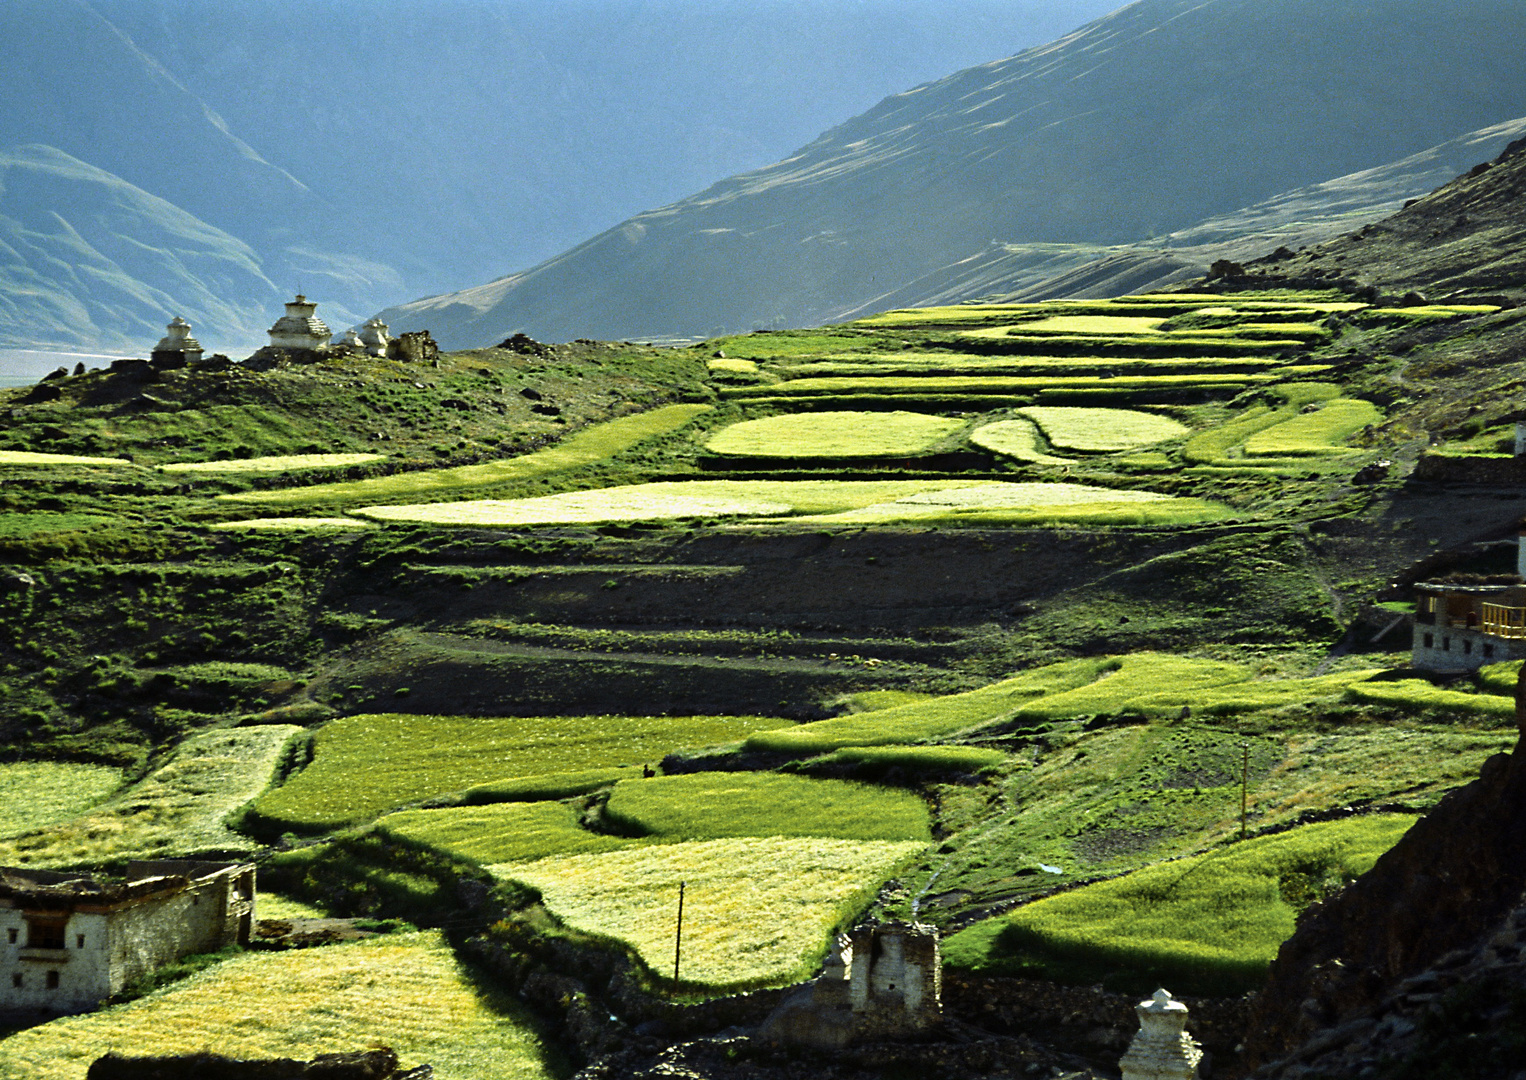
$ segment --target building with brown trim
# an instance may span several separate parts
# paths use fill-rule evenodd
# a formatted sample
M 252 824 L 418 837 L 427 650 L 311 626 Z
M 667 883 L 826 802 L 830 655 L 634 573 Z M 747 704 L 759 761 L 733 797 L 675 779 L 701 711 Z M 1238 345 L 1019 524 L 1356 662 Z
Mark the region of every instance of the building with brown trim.
M 104 882 L 83 874 L 8 867 L 0 869 L 0 1013 L 53 1015 L 87 1011 L 162 965 L 186 955 L 213 951 L 249 940 L 255 904 L 255 869 L 251 864 L 162 860 L 129 862 L 125 881 Z
M 1417 583 L 1412 663 L 1416 669 L 1439 671 L 1466 671 L 1497 662 L 1526 658 L 1526 584 L 1473 585 L 1446 583 Z

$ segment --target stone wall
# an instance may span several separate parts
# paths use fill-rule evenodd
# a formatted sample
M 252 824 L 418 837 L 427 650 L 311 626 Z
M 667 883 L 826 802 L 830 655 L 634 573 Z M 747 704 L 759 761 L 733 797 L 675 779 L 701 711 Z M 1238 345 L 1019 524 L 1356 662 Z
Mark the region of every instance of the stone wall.
M 1434 671 L 1452 671 L 1475 670 L 1484 665 L 1526 658 L 1526 640 L 1506 639 L 1484 634 L 1477 630 L 1461 627 L 1443 627 L 1417 622 L 1414 629 L 1411 665 L 1418 669 Z

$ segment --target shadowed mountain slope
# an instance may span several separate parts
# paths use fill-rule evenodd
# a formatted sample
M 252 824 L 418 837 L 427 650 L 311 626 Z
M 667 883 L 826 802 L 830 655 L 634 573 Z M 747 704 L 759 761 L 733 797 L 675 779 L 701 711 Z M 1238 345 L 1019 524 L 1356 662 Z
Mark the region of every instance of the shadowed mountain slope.
M 803 325 L 892 304 L 877 298 L 999 242 L 1117 245 L 1164 234 L 1293 189 L 1397 159 L 1526 112 L 1526 91 L 1511 42 L 1526 30 L 1526 11 L 1498 0 L 1472 0 L 1441 9 L 1413 0 L 1381 5 L 1294 0 L 1270 6 L 1247 0 L 1142 0 L 1051 44 L 896 95 L 770 167 L 730 178 L 682 202 L 640 215 L 551 261 L 483 286 L 394 308 L 386 316 L 401 327 L 428 326 L 449 345 L 480 344 L 519 328 L 542 338 L 683 336 L 751 326 Z

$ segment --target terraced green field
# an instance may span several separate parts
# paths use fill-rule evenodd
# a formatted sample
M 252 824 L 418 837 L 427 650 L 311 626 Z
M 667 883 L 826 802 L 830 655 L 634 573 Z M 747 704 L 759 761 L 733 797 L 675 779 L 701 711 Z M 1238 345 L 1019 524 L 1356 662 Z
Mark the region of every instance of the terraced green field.
M 1291 935 L 1299 909 L 1365 872 L 1414 823 L 1411 815 L 1375 815 L 1354 820 L 1312 825 L 1177 861 L 1168 862 L 1023 906 L 1009 916 L 980 923 L 953 936 L 945 944 L 945 957 L 954 966 L 1146 992 L 1148 986 L 1168 983 L 1190 993 L 1234 994 L 1258 987 L 1283 940 Z
M 709 438 L 706 445 L 711 452 L 724 455 L 767 457 L 863 457 L 908 456 L 926 452 L 965 426 L 961 421 L 908 412 L 869 413 L 848 411 L 784 415 L 742 422 L 724 428 Z
M 31 831 L 80 814 L 112 793 L 123 782 L 120 769 L 96 765 L 56 762 L 14 762 L 0 765 L 0 839 Z
M 1109 452 L 1144 447 L 1184 436 L 1190 429 L 1167 416 L 1133 410 L 1054 407 L 1033 407 L 1020 410 L 1020 414 L 1038 425 L 1051 445 L 1058 449 L 1083 452 Z
M 364 714 L 335 719 L 318 731 L 314 761 L 284 785 L 261 798 L 254 808 L 263 818 L 283 828 L 320 830 L 373 819 L 386 811 L 411 803 L 492 782 L 564 773 L 571 770 L 655 763 L 672 751 L 735 741 L 787 721 L 757 717 L 660 717 L 614 716 L 515 718 L 425 716 L 400 714 Z
M 685 883 L 683 958 L 680 977 L 687 984 L 712 991 L 787 984 L 808 977 L 820 963 L 832 932 L 850 922 L 897 866 L 924 846 L 918 841 L 873 841 L 779 837 L 727 839 L 658 845 L 608 853 L 564 856 L 494 868 L 499 875 L 539 889 L 547 908 L 571 927 L 626 943 L 653 971 L 672 975 L 673 932 L 680 881 Z

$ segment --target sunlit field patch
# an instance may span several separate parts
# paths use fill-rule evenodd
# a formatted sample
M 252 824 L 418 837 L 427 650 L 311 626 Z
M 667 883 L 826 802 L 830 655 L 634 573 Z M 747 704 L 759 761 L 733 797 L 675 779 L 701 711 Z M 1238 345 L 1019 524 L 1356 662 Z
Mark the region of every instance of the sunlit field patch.
M 648 438 L 678 430 L 711 407 L 702 403 L 668 406 L 590 426 L 545 449 L 520 456 L 473 465 L 419 471 L 362 480 L 267 491 L 227 494 L 217 498 L 264 504 L 295 504 L 307 502 L 345 502 L 405 498 L 424 494 L 486 486 L 594 464 L 630 448 Z
M 385 833 L 445 850 L 485 865 L 527 861 L 551 856 L 615 851 L 648 841 L 599 834 L 580 827 L 576 809 L 562 802 L 521 802 L 486 806 L 402 811 L 382 817 L 376 826 Z
M 1383 414 L 1370 402 L 1354 399 L 1336 398 L 1326 402 L 1315 412 L 1303 413 L 1276 425 L 1257 432 L 1245 440 L 1245 451 L 1248 456 L 1274 455 L 1323 455 L 1347 452 L 1343 445 L 1347 439 L 1367 426 L 1381 422 Z
M 0 765 L 0 837 L 14 836 L 80 814 L 110 794 L 122 783 L 122 772 L 118 769 L 104 766 L 56 762 L 17 762 Z
M 1098 526 L 1170 525 L 1222 519 L 1233 515 L 1227 506 L 1207 500 L 1169 496 L 1157 492 L 1100 488 L 1070 483 L 999 483 L 981 487 L 926 492 L 850 511 L 796 518 L 796 523 L 890 523 L 900 521 L 948 524 L 1037 525 L 1088 524 Z
M 707 441 L 707 449 L 722 455 L 781 457 L 856 457 L 911 456 L 928 450 L 964 426 L 963 421 L 911 412 L 860 412 L 847 411 L 790 414 L 745 421 L 723 428 Z
M 919 841 L 871 841 L 816 838 L 737 838 L 653 846 L 608 853 L 547 858 L 532 863 L 493 867 L 498 876 L 520 881 L 539 890 L 548 909 L 571 927 L 628 943 L 655 972 L 672 974 L 678 885 L 685 882 L 682 980 L 718 989 L 787 984 L 809 976 L 824 954 L 830 934 L 859 911 L 897 866 L 925 846 Z
M 1375 815 L 1347 821 L 1318 824 L 1228 847 L 1200 856 L 1161 864 L 1025 905 L 1009 915 L 980 924 L 949 939 L 946 956 L 957 966 L 1086 983 L 1103 980 L 1133 988 L 1164 981 L 1192 992 L 1226 994 L 1242 992 L 1258 985 L 1281 944 L 1292 933 L 1297 912 L 1287 898 L 1310 901 L 1364 873 L 1414 823 L 1413 815 Z
M 180 745 L 169 762 L 108 804 L 77 817 L 0 842 L 0 865 L 41 866 L 83 866 L 123 858 L 170 858 L 211 851 L 224 852 L 253 850 L 253 841 L 229 830 L 224 822 L 229 813 L 249 802 L 270 784 L 286 752 L 287 742 L 303 729 L 288 725 L 270 725 L 204 733 L 190 738 Z
M 1038 407 L 1020 409 L 1020 414 L 1036 423 L 1050 443 L 1058 449 L 1087 452 L 1108 452 L 1147 446 L 1186 435 L 1190 429 L 1172 418 L 1157 414 L 1125 409 L 1058 407 Z
M 8 450 L 0 450 L 0 466 L 66 466 L 70 465 L 87 466 L 122 466 L 133 465 L 131 461 L 120 458 L 42 453 Z
M 1042 446 L 1042 440 L 1038 427 L 1026 418 L 994 422 L 978 427 L 968 438 L 972 444 L 1013 459 L 1045 464 L 1072 464 L 1074 460 L 1048 454 Z
M 348 517 L 284 517 L 280 518 L 259 518 L 217 523 L 209 527 L 214 529 L 237 531 L 245 530 L 266 531 L 301 531 L 331 529 L 358 531 L 378 528 L 374 522 Z
M 746 836 L 834 837 L 846 839 L 927 841 L 931 838 L 927 807 L 921 798 L 909 792 L 848 782 L 769 773 L 701 772 L 676 776 L 625 780 L 616 785 L 604 810 L 609 820 L 632 834 L 691 840 Z
M 563 1074 L 527 1010 L 509 995 L 486 990 L 461 964 L 438 932 L 390 935 L 360 942 L 281 952 L 247 952 L 139 1000 L 94 1013 L 55 1020 L 0 1040 L 0 1072 L 9 1080 L 83 1080 L 91 1063 L 109 1050 L 136 1055 L 189 1054 L 211 1049 L 231 1057 L 309 1057 L 385 1044 L 397 1051 L 404 1067 L 432 1064 L 439 1080 L 545 1080 Z
M 333 453 L 274 456 L 194 462 L 169 463 L 158 466 L 161 471 L 175 473 L 205 473 L 209 474 L 281 472 L 308 469 L 335 468 L 382 460 L 386 455 L 371 453 Z
M 292 827 L 315 829 L 369 820 L 385 811 L 423 799 L 502 779 L 660 761 L 667 752 L 735 741 L 788 721 L 758 717 L 652 717 L 624 716 L 540 717 L 453 717 L 401 714 L 365 714 L 335 719 L 319 730 L 314 761 L 280 788 L 260 799 L 255 808 L 265 818 Z

